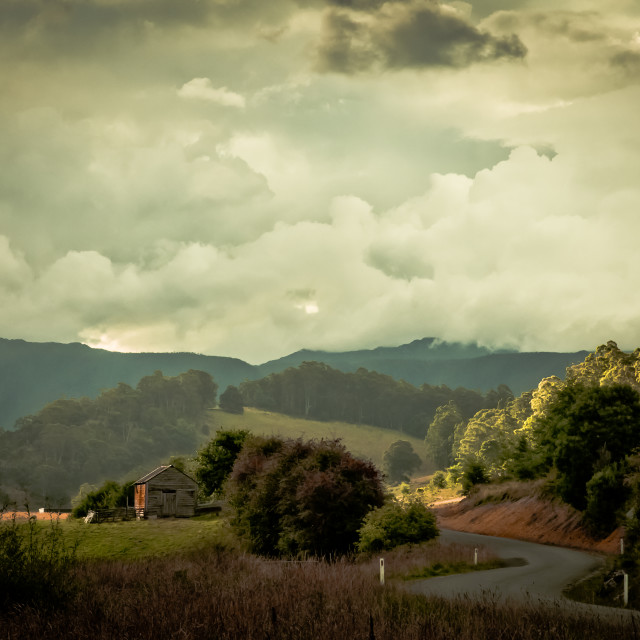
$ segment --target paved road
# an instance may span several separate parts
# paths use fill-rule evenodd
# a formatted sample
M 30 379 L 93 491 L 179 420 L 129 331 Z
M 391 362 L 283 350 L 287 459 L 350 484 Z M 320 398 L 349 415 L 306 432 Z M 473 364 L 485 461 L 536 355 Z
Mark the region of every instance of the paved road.
M 532 594 L 550 597 L 561 597 L 563 588 L 572 582 L 600 566 L 602 560 L 597 556 L 585 552 L 515 540 L 447 530 L 442 530 L 441 537 L 443 541 L 475 546 L 483 546 L 490 549 L 501 558 L 506 559 L 518 558 L 526 561 L 525 565 L 430 579 L 414 583 L 415 588 L 424 593 L 431 593 L 450 596 L 465 593 L 480 593 L 487 590 L 494 591 L 517 598 Z
M 598 568 L 604 562 L 599 556 L 585 552 L 509 539 L 447 530 L 441 530 L 441 537 L 443 541 L 490 548 L 495 554 L 504 559 L 523 559 L 526 565 L 414 581 L 406 585 L 411 592 L 450 598 L 482 596 L 491 593 L 491 598 L 541 603 L 562 603 L 563 608 L 577 610 L 608 617 L 628 616 L 632 612 L 575 603 L 562 596 L 562 590 L 569 584 Z

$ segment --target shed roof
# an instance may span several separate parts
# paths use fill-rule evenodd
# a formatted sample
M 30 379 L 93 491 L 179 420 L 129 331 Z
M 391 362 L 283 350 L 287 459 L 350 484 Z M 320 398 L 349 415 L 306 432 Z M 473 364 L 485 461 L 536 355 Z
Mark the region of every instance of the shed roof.
M 143 484 L 154 478 L 162 473 L 168 469 L 172 468 L 181 473 L 191 480 L 195 483 L 196 481 L 192 478 L 172 465 L 163 465 L 158 467 L 136 481 L 135 484 Z

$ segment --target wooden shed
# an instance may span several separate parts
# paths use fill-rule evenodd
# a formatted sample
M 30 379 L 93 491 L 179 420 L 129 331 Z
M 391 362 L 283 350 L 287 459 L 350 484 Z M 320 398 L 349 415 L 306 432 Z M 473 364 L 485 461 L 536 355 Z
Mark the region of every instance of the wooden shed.
M 135 484 L 134 502 L 137 517 L 141 518 L 152 517 L 190 517 L 195 515 L 198 487 L 196 481 L 171 465 L 165 465 L 158 468 L 139 479 Z

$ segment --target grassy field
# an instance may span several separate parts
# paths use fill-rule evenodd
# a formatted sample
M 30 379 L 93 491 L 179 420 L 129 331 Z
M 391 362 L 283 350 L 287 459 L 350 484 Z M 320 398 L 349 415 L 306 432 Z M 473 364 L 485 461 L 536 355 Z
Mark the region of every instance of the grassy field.
M 135 560 L 143 558 L 159 557 L 195 551 L 223 543 L 227 546 L 230 539 L 227 520 L 217 515 L 205 515 L 187 519 L 174 518 L 138 521 L 134 520 L 111 523 L 91 524 L 87 525 L 81 520 L 69 520 L 59 523 L 67 545 L 77 544 L 77 556 L 80 560 L 117 559 Z M 40 526 L 49 526 L 43 522 Z
M 67 605 L 54 608 L 19 606 L 0 609 L 0 638 L 27 638 L 83 640 L 110 640 L 114 638 L 206 640 L 245 640 L 329 638 L 333 640 L 494 640 L 501 637 L 513 640 L 602 640 L 637 637 L 635 628 L 623 621 L 613 622 L 534 603 L 530 605 L 505 605 L 489 595 L 479 600 L 450 601 L 409 594 L 395 582 L 380 585 L 377 559 L 357 565 L 349 561 L 288 563 L 270 561 L 217 548 L 194 554 L 147 558 L 132 562 L 81 563 L 69 577 L 76 583 Z
M 347 449 L 357 457 L 369 459 L 381 469 L 384 451 L 395 441 L 401 439 L 410 442 L 415 452 L 424 460 L 425 456 L 424 440 L 396 431 L 363 425 L 356 425 L 340 422 L 322 422 L 290 417 L 285 415 L 246 407 L 243 415 L 230 414 L 219 410 L 210 411 L 210 436 L 213 437 L 217 429 L 246 429 L 257 435 L 278 435 L 286 437 L 311 439 L 330 438 L 341 438 Z M 426 473 L 431 470 L 424 466 L 418 473 Z

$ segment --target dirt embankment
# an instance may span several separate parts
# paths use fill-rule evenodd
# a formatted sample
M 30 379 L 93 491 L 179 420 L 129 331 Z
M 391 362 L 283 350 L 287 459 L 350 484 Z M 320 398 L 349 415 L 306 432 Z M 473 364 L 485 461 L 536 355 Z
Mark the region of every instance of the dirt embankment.
M 515 483 L 511 485 L 501 485 L 481 488 L 475 495 L 456 502 L 449 501 L 433 505 L 440 527 L 449 529 L 510 538 L 574 548 L 610 554 L 619 553 L 620 547 L 620 538 L 624 532 L 622 528 L 616 530 L 604 540 L 597 540 L 591 537 L 580 523 L 580 513 L 569 506 L 546 499 L 538 494 L 536 485 L 520 485 Z
M 70 517 L 70 513 L 64 512 L 60 513 L 56 512 L 41 512 L 11 511 L 9 512 L 4 512 L 0 514 L 0 519 L 5 520 L 9 520 L 15 518 L 18 520 L 26 520 L 30 518 L 34 518 L 38 520 L 65 520 Z

